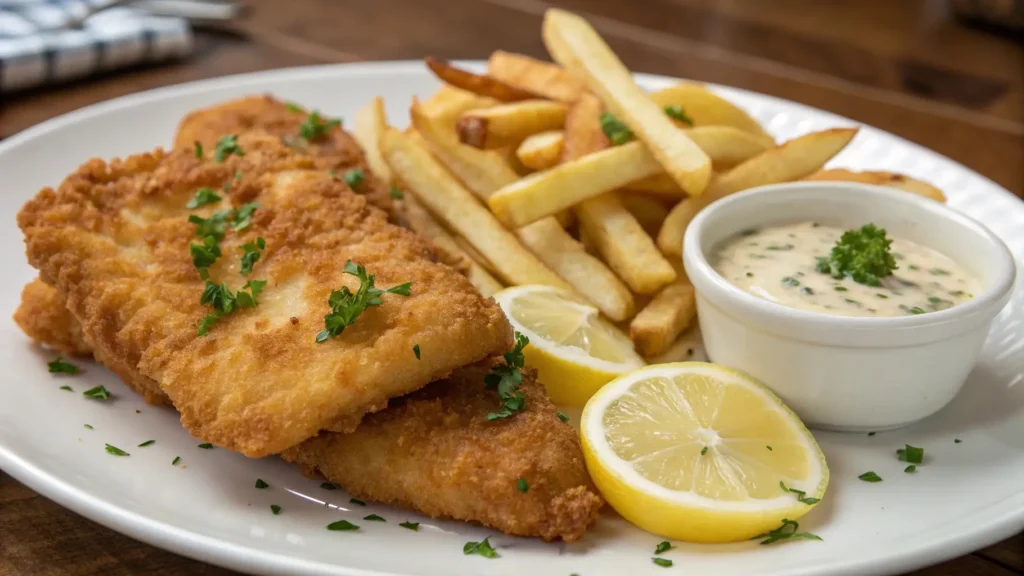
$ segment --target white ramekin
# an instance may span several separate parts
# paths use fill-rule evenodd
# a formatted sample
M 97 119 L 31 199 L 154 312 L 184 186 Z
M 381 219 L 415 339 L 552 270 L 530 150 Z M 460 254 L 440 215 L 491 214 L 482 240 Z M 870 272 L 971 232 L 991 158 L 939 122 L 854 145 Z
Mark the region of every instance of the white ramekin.
M 981 224 L 930 199 L 888 188 L 840 182 L 806 182 L 765 186 L 725 198 L 707 207 L 691 222 L 684 239 L 683 256 L 686 271 L 696 290 L 698 314 L 708 356 L 714 362 L 747 372 L 771 387 L 809 426 L 842 431 L 873 431 L 902 427 L 933 414 L 954 398 L 976 361 L 993 319 L 1010 299 L 1016 273 L 1014 258 L 1004 244 Z M 873 222 L 891 235 L 934 248 L 961 264 L 979 280 L 983 288 L 972 300 L 945 310 L 920 315 L 877 318 L 833 316 L 791 308 L 756 297 L 732 285 L 712 268 L 709 260 L 716 248 L 725 240 L 746 229 L 809 221 L 851 229 Z

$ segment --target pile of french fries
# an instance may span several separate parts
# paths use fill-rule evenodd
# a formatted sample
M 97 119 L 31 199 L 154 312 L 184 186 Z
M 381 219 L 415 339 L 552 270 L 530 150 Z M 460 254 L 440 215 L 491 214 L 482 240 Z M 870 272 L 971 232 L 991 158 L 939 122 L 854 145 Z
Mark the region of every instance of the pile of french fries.
M 388 125 L 380 97 L 359 112 L 354 130 L 374 172 L 403 191 L 400 213 L 409 227 L 434 242 L 445 261 L 463 270 L 485 297 L 511 285 L 546 284 L 575 293 L 627 330 L 638 351 L 647 358 L 663 358 L 695 320 L 694 290 L 680 267 L 684 232 L 696 213 L 715 200 L 757 186 L 806 179 L 857 181 L 889 185 L 944 201 L 942 192 L 925 183 L 892 173 L 823 170 L 824 165 L 854 138 L 857 128 L 839 128 L 810 133 L 779 144 L 749 114 L 697 83 L 683 83 L 651 94 L 643 91 L 617 56 L 585 20 L 569 12 L 551 8 L 545 16 L 541 35 L 555 64 L 498 50 L 489 57 L 487 74 L 477 74 L 428 57 L 426 64 L 444 84 L 429 100 L 411 102 L 411 126 L 403 132 Z

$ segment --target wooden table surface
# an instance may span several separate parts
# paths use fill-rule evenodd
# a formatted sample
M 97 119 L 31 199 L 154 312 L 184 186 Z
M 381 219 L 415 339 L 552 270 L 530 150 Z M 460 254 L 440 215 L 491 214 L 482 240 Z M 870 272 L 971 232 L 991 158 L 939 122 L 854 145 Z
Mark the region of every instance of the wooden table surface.
M 374 0 L 254 0 L 245 18 L 224 28 L 197 30 L 195 56 L 179 63 L 127 71 L 66 86 L 3 97 L 0 101 L 0 139 L 78 107 L 146 89 L 215 76 L 290 66 L 365 60 L 412 59 L 430 55 L 446 58 L 483 58 L 497 48 L 545 57 L 539 33 L 542 11 L 553 4 L 587 15 L 631 69 L 726 84 L 797 101 L 876 126 L 933 149 L 985 175 L 1020 196 L 1024 196 L 1024 45 L 1019 38 L 966 26 L 956 20 L 946 0 L 718 0 L 554 0 L 551 4 L 538 0 Z M 0 575 L 232 574 L 129 539 L 64 509 L 0 472 Z M 1019 535 L 986 549 L 916 573 L 924 576 L 1007 576 L 1024 574 L 1024 536 Z

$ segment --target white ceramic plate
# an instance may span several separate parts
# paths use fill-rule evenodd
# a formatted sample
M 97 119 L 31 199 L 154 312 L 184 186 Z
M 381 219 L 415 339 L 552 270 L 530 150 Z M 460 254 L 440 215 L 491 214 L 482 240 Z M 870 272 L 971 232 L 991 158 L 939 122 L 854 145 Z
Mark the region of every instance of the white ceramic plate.
M 897 573 L 958 556 L 1006 537 L 1024 526 L 1024 282 L 1018 281 L 1014 299 L 998 319 L 979 363 L 962 393 L 947 409 L 913 428 L 873 436 L 817 433 L 833 474 L 827 497 L 800 525 L 825 539 L 774 544 L 682 545 L 664 555 L 676 562 L 669 570 L 651 564 L 652 551 L 661 538 L 634 529 L 609 511 L 581 542 L 565 545 L 495 535 L 501 559 L 462 555 L 463 543 L 493 535 L 493 531 L 457 522 L 438 522 L 384 506 L 353 506 L 342 491 L 329 492 L 278 459 L 251 460 L 219 449 L 203 450 L 179 425 L 174 411 L 148 407 L 101 366 L 87 365 L 85 375 L 54 378 L 45 365 L 54 356 L 33 346 L 9 319 L 24 284 L 35 276 L 23 256 L 14 214 L 42 186 L 55 185 L 86 158 L 128 155 L 169 143 L 179 118 L 193 109 L 251 93 L 268 92 L 347 119 L 373 96 L 384 94 L 393 123 L 405 125 L 410 97 L 429 95 L 438 85 L 420 63 L 373 63 L 296 69 L 223 78 L 147 92 L 92 106 L 50 121 L 0 143 L 0 239 L 7 248 L 2 254 L 0 348 L 0 467 L 29 486 L 70 509 L 131 536 L 184 555 L 244 571 L 263 573 L 426 576 L 651 574 L 784 575 Z M 992 182 L 954 162 L 880 130 L 864 127 L 853 143 L 832 163 L 837 166 L 898 170 L 929 181 L 946 191 L 952 206 L 984 222 L 1009 245 L 1018 262 L 1024 254 L 1024 204 Z M 850 120 L 784 100 L 722 87 L 719 92 L 754 114 L 777 138 L 785 139 L 822 128 L 855 124 Z M 906 474 L 894 451 L 906 443 L 926 448 L 927 461 L 915 474 Z M 117 396 L 112 402 L 83 399 L 81 392 L 102 383 Z M 324 525 L 344 517 L 364 526 L 360 532 L 328 532 Z M 673 80 L 641 75 L 644 87 L 657 90 Z M 130 458 L 113 457 L 104 451 L 105 442 L 129 451 Z M 885 480 L 871 485 L 856 478 L 869 469 Z M 418 533 L 397 526 L 406 519 L 424 523 Z M 370 512 L 386 517 L 387 523 L 361 521 Z M 271 489 L 255 490 L 257 477 L 271 484 Z M 270 504 L 283 506 L 280 516 L 271 515 Z M 143 449 L 135 446 L 149 438 L 157 442 Z M 183 466 L 171 467 L 176 455 Z

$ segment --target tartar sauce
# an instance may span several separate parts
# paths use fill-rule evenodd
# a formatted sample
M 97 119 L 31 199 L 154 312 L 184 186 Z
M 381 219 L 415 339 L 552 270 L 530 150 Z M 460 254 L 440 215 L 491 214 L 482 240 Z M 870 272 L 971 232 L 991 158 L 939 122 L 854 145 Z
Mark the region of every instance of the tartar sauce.
M 892 238 L 891 251 L 898 267 L 891 275 L 881 279 L 882 287 L 861 284 L 848 277 L 837 279 L 829 274 L 817 271 L 817 257 L 827 257 L 843 233 L 843 229 L 807 222 L 747 231 L 724 242 L 718 249 L 711 263 L 715 270 L 734 285 L 759 297 L 790 307 L 833 315 L 879 317 L 919 314 L 946 309 L 971 299 L 981 289 L 978 281 L 954 261 L 933 249 L 899 238 Z

